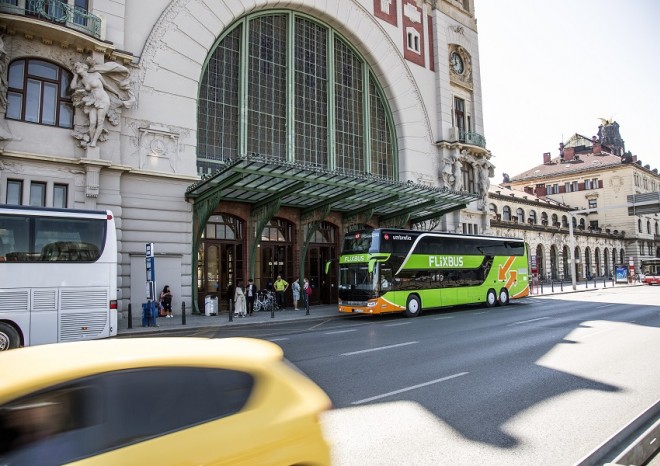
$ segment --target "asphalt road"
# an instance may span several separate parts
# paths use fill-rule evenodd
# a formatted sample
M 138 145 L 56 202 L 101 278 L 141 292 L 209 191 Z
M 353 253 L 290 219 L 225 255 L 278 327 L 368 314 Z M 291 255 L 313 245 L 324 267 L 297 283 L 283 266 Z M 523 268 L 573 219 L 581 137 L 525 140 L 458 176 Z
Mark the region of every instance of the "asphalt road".
M 651 405 L 660 397 L 660 287 L 638 287 L 524 299 L 506 307 L 474 308 L 428 313 L 413 319 L 397 316 L 377 318 L 363 316 L 310 323 L 300 322 L 277 326 L 236 330 L 243 335 L 265 338 L 281 345 L 287 358 L 315 381 L 331 396 L 335 408 L 324 417 L 324 428 L 332 444 L 335 465 L 395 465 L 404 464 L 437 465 L 573 465 Z

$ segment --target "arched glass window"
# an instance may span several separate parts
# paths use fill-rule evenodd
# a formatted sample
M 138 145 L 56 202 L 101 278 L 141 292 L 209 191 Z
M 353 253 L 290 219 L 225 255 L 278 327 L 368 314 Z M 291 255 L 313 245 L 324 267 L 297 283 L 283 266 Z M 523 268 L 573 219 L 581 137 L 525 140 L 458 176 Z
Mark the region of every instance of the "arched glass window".
M 522 208 L 518 208 L 516 211 L 516 215 L 518 218 L 518 222 L 523 223 L 524 223 L 525 219 L 525 214 L 523 209 Z
M 497 206 L 493 203 L 492 202 L 489 206 L 489 212 L 494 215 L 496 215 L 498 211 Z
M 511 221 L 511 210 L 509 206 L 504 206 L 503 209 L 502 219 L 505 221 Z
M 394 127 L 389 107 L 377 80 L 367 63 L 340 34 L 324 24 L 295 12 L 278 12 L 271 14 L 256 14 L 240 20 L 218 40 L 205 65 L 199 90 L 197 165 L 199 174 L 209 173 L 222 166 L 222 162 L 244 154 L 258 155 L 268 160 L 295 162 L 316 168 L 341 170 L 350 174 L 368 173 L 382 178 L 396 180 L 398 176 Z
M 557 214 L 552 214 L 552 218 L 551 216 L 552 221 L 552 225 L 555 226 L 559 226 L 559 219 Z
M 7 104 L 6 118 L 52 126 L 71 128 L 73 120 L 73 107 L 70 88 L 71 72 L 53 63 L 38 59 L 27 58 L 13 61 L 9 66 L 8 77 Z
M 537 215 L 535 211 L 533 210 L 532 209 L 529 213 L 529 223 L 532 224 L 536 224 L 537 222 Z
M 472 193 L 476 193 L 476 189 L 474 171 L 474 167 L 470 164 L 466 162 L 462 162 L 461 168 L 462 176 L 462 190 Z
M 562 227 L 567 228 L 569 227 L 568 219 L 566 215 L 563 215 L 562 218 Z
M 541 224 L 544 225 L 548 225 L 548 215 L 546 212 L 542 212 L 541 215 Z
M 584 229 L 585 227 L 585 219 L 583 218 L 581 218 L 579 222 L 579 227 L 580 229 Z
M 641 234 L 642 230 L 643 232 L 642 227 L 642 220 L 640 219 L 638 219 L 638 230 Z
M 651 224 L 650 220 L 648 221 L 647 222 L 647 233 L 650 234 L 651 234 Z
M 656 220 L 655 225 L 655 233 L 656 235 L 660 234 L 660 226 L 658 222 Z

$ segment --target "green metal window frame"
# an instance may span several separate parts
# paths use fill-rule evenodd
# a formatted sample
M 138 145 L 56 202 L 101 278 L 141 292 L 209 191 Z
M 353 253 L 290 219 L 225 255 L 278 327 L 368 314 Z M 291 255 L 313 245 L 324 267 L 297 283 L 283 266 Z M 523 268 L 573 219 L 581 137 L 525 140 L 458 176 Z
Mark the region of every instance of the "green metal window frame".
M 339 170 L 346 174 L 373 173 L 376 177 L 398 181 L 398 165 L 396 135 L 392 114 L 381 86 L 365 60 L 352 44 L 330 26 L 306 14 L 287 10 L 276 9 L 252 14 L 241 18 L 218 37 L 204 64 L 198 95 L 198 135 L 197 166 L 200 175 L 208 175 L 238 157 L 256 153 L 275 162 L 290 162 L 326 170 Z M 340 99 L 347 71 L 338 67 L 337 46 L 353 65 L 352 76 L 360 85 L 355 96 L 359 101 Z M 254 29 L 278 20 L 287 25 L 283 35 L 281 24 L 271 36 L 267 30 L 256 41 Z M 255 73 L 272 73 L 270 58 L 279 58 L 285 69 L 277 79 Z M 360 109 L 341 108 L 339 104 L 351 102 Z M 278 102 L 283 108 L 265 108 L 269 102 Z M 325 30 L 325 38 L 321 41 L 319 29 Z M 273 96 L 273 89 L 286 94 Z M 269 81 L 278 88 L 268 88 Z M 224 40 L 238 41 L 227 45 Z M 235 93 L 237 100 L 224 100 L 232 98 Z M 348 115 L 349 119 L 339 118 Z

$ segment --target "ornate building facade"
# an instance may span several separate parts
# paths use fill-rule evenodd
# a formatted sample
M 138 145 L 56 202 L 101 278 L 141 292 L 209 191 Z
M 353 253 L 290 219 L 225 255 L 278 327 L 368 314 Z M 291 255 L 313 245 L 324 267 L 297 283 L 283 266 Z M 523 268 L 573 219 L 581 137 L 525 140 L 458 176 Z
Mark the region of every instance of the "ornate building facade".
M 552 202 L 587 211 L 584 215 L 573 216 L 576 236 L 583 239 L 583 246 L 575 252 L 579 267 L 581 263 L 583 274 L 601 275 L 606 273 L 607 251 L 610 251 L 609 262 L 624 265 L 631 263 L 639 271 L 642 260 L 660 257 L 660 215 L 657 208 L 660 185 L 658 170 L 643 162 L 626 150 L 617 122 L 604 120 L 598 129 L 598 134 L 590 138 L 576 134 L 560 145 L 559 154 L 554 157 L 549 153 L 543 154 L 543 163 L 510 178 L 503 185 L 523 193 L 535 202 Z M 654 197 L 654 208 L 628 207 L 632 195 L 644 195 Z M 528 211 L 525 217 L 515 219 L 520 223 L 530 222 Z M 549 228 L 555 224 L 555 220 L 546 218 Z M 621 245 L 619 255 L 615 255 L 617 243 Z M 560 225 L 560 231 L 565 229 L 563 219 Z M 546 254 L 550 252 L 547 246 L 543 249 Z M 502 221 L 507 217 L 502 211 Z M 511 219 L 517 215 L 511 211 Z
M 334 277 L 323 273 L 325 262 L 338 254 L 343 233 L 356 226 L 396 226 L 480 233 L 488 228 L 487 194 L 493 169 L 483 135 L 477 28 L 473 0 L 314 0 L 276 1 L 184 0 L 137 2 L 110 0 L 1 0 L 0 5 L 0 88 L 0 203 L 69 208 L 111 209 L 118 227 L 120 311 L 144 301 L 144 243 L 155 243 L 158 284 L 171 286 L 176 308 L 184 301 L 196 308 L 207 293 L 224 293 L 229 283 L 254 277 L 261 288 L 278 273 L 290 279 L 306 274 L 314 285 L 313 303 L 335 301 Z

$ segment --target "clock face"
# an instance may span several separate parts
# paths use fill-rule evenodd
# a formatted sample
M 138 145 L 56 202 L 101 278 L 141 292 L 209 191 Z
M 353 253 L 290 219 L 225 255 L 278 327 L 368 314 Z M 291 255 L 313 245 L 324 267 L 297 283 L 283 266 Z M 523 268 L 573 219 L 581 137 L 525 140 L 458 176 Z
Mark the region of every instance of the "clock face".
M 464 70 L 464 64 L 462 59 L 458 53 L 456 52 L 452 52 L 450 58 L 450 65 L 453 71 L 457 74 L 462 74 Z

